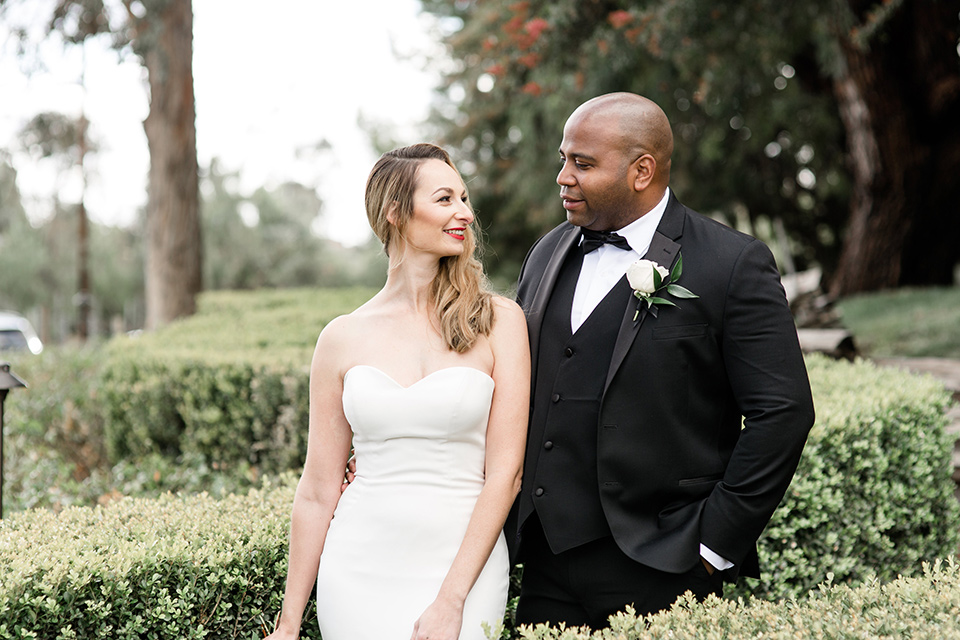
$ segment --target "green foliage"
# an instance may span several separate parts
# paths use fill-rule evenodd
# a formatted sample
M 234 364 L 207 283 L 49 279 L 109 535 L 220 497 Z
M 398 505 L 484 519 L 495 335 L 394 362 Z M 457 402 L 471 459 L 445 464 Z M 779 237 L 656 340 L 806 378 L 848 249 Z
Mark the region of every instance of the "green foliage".
M 164 491 L 209 491 L 216 495 L 256 487 L 263 475 L 301 467 L 307 430 L 309 364 L 318 333 L 329 320 L 354 309 L 375 292 L 367 288 L 350 289 L 267 290 L 255 292 L 213 292 L 201 295 L 199 313 L 152 333 L 118 337 L 105 346 L 47 348 L 40 357 L 22 355 L 10 358 L 12 369 L 31 386 L 11 392 L 6 402 L 6 513 L 30 507 L 62 508 L 73 504 L 91 504 L 114 495 L 157 495 Z
M 218 497 L 257 486 L 261 477 L 260 469 L 242 460 L 229 465 L 220 465 L 196 452 L 164 455 L 141 448 L 142 456 L 110 461 L 106 451 L 104 425 L 107 419 L 103 382 L 107 361 L 106 352 L 93 345 L 82 348 L 64 347 L 47 349 L 39 356 L 19 354 L 4 355 L 14 372 L 27 382 L 28 388 L 11 390 L 5 404 L 4 514 L 31 508 L 48 508 L 58 511 L 70 505 L 93 505 L 120 495 L 157 496 L 165 492 L 208 492 Z
M 434 121 L 471 185 L 471 196 L 496 252 L 489 262 L 494 271 L 516 273 L 519 261 L 534 239 L 563 219 L 555 181 L 558 166 L 552 164 L 566 118 L 582 101 L 607 92 L 632 91 L 657 101 L 672 121 L 676 143 L 671 184 L 685 204 L 753 232 L 771 245 L 780 258 L 791 256 L 801 269 L 814 260 L 829 269 L 839 252 L 838 231 L 846 217 L 849 188 L 843 150 L 843 129 L 831 90 L 828 66 L 836 57 L 836 34 L 849 20 L 842 2 L 785 3 L 768 0 L 734 3 L 654 0 L 642 3 L 612 0 L 585 3 L 574 0 L 497 0 L 485 2 L 424 1 L 424 9 L 444 19 L 448 52 L 458 61 L 444 77 L 450 103 L 439 108 Z M 775 233 L 781 220 L 790 234 L 790 240 Z
M 68 508 L 58 514 L 43 510 L 24 512 L 0 523 L 0 638 L 80 639 L 101 638 L 137 640 L 178 638 L 245 639 L 263 638 L 280 606 L 287 559 L 287 541 L 294 482 L 288 478 L 279 486 L 216 500 L 205 494 L 184 498 L 167 495 L 157 500 L 125 498 L 98 508 Z M 313 602 L 305 612 L 302 638 L 319 638 Z
M 48 284 L 41 274 L 45 274 L 49 256 L 41 235 L 32 228 L 27 218 L 16 183 L 16 171 L 5 161 L 0 161 L 0 308 L 25 311 L 31 309 L 44 287 L 38 287 L 38 283 Z
M 107 625 L 120 637 L 136 637 L 145 630 L 189 637 L 254 637 L 260 618 L 278 610 L 286 554 L 285 539 L 291 496 L 261 492 L 215 504 L 208 495 L 183 500 L 166 497 L 156 504 L 125 500 L 102 509 L 76 509 L 65 505 L 109 499 L 120 492 L 154 496 L 165 490 L 236 492 L 258 484 L 263 473 L 298 467 L 306 431 L 307 367 L 317 332 L 333 317 L 351 311 L 374 292 L 364 289 L 207 293 L 201 298 L 200 313 L 153 333 L 112 341 L 106 350 L 50 350 L 38 358 L 17 358 L 11 367 L 32 386 L 12 392 L 6 403 L 16 505 L 57 506 L 64 521 L 45 511 L 20 514 L 0 525 L 0 572 L 0 606 L 0 638 L 14 624 L 50 623 L 53 637 L 107 637 Z M 867 582 L 866 591 L 832 588 L 853 611 L 881 591 L 870 581 L 920 575 L 922 563 L 956 553 L 958 510 L 950 477 L 950 440 L 943 432 L 948 395 L 937 381 L 862 362 L 850 364 L 813 356 L 807 359 L 818 417 L 793 483 L 759 543 L 764 581 L 742 580 L 727 596 L 800 597 L 826 579 L 851 586 Z M 232 508 L 248 520 L 270 519 L 273 551 L 229 552 L 233 564 L 171 554 L 254 544 L 253 521 L 235 526 Z M 103 457 L 102 444 L 124 460 L 93 467 L 85 478 L 67 450 Z M 784 615 L 783 605 L 748 604 L 750 613 L 769 621 Z M 185 620 L 201 621 L 212 636 L 189 635 Z M 816 600 L 812 613 L 837 621 L 834 610 Z M 247 596 L 236 591 L 257 581 L 260 596 Z M 18 538 L 6 538 L 9 531 L 27 531 L 25 522 L 41 523 Z M 684 625 L 703 620 L 695 607 Z M 249 504 L 271 504 L 269 517 Z M 56 547 L 75 559 L 56 562 Z M 244 635 L 225 635 L 233 623 Z M 146 560 L 133 553 L 156 548 Z M 155 522 L 159 532 L 146 533 L 149 522 Z M 43 577 L 49 571 L 70 583 Z M 915 600 L 927 607 L 921 588 Z M 228 620 L 215 632 L 214 620 Z M 193 593 L 199 583 L 207 595 Z M 168 510 L 184 516 L 175 522 Z
M 271 627 L 282 598 L 293 482 L 289 477 L 279 485 L 217 501 L 204 494 L 183 499 L 167 495 L 155 500 L 125 498 L 99 508 L 69 508 L 58 514 L 43 510 L 21 513 L 0 523 L 0 638 L 106 638 L 117 639 L 206 638 L 259 638 Z M 952 562 L 918 566 L 915 577 L 900 577 L 888 583 L 874 578 L 854 587 L 829 583 L 794 599 L 772 602 L 756 599 L 711 599 L 700 605 L 684 598 L 666 612 L 638 620 L 629 610 L 614 617 L 611 629 L 592 633 L 588 629 L 521 628 L 518 638 L 547 640 L 704 638 L 791 640 L 816 637 L 862 639 L 906 637 L 935 640 L 960 638 L 960 569 Z M 320 638 L 312 598 L 302 619 L 301 638 Z
M 144 279 L 144 249 L 141 230 L 137 228 L 114 227 L 92 223 L 90 227 L 90 263 L 91 285 L 95 311 L 99 314 L 101 334 L 105 335 L 115 329 L 124 330 L 128 328 L 142 326 Z M 64 297 L 72 290 L 73 278 L 68 286 L 60 290 Z M 75 261 L 67 270 L 70 276 L 75 276 Z M 119 327 L 114 325 L 114 320 L 120 321 Z
M 53 158 L 63 165 L 68 169 L 73 163 L 81 138 L 82 125 L 79 120 L 57 112 L 42 112 L 37 114 L 21 128 L 19 135 L 21 145 L 30 153 L 34 160 L 42 158 Z
M 66 205 L 56 200 L 50 203 L 50 217 L 33 226 L 23 213 L 12 169 L 7 169 L 11 181 L 9 187 L 3 186 L 5 167 L 0 163 L 0 188 L 4 189 L 3 199 L 0 203 L 0 308 L 7 308 L 36 317 L 42 308 L 48 321 L 36 328 L 44 333 L 48 343 L 58 342 L 69 336 L 77 313 L 74 298 L 77 284 L 77 212 L 75 206 Z M 138 232 L 132 229 L 113 228 L 89 221 L 90 266 L 94 319 L 105 331 L 115 317 L 137 320 L 136 303 L 143 290 L 143 254 Z M 11 220 L 5 225 L 1 222 L 8 215 Z
M 190 362 L 149 362 L 140 364 L 130 358 L 111 362 L 103 378 L 103 399 L 106 415 L 105 441 L 111 460 L 136 459 L 151 455 L 174 457 L 193 454 L 218 468 L 236 470 L 237 466 L 252 465 L 265 473 L 298 467 L 305 451 L 308 408 L 308 378 L 302 367 L 281 368 L 255 367 L 245 364 Z
M 935 288 L 917 289 L 906 288 L 878 293 L 861 295 L 841 300 L 838 304 L 844 325 L 853 333 L 858 348 L 865 353 L 876 356 L 921 357 L 943 357 L 960 359 L 960 291 L 960 287 Z
M 220 291 L 202 295 L 198 314 L 137 338 L 117 340 L 110 344 L 110 357 L 102 381 L 106 447 L 113 461 L 152 454 L 171 456 L 191 453 L 223 469 L 250 464 L 263 472 L 272 473 L 300 466 L 305 448 L 308 416 L 308 376 L 313 347 L 320 330 L 334 317 L 351 311 L 373 294 L 373 290 L 349 289 L 259 291 L 256 295 Z
M 23 214 L 21 224 L 11 226 L 5 238 L 0 224 L 0 244 L 5 246 L 0 272 L 0 303 L 23 312 L 44 311 L 46 320 L 41 330 L 46 340 L 60 340 L 68 335 L 77 312 L 75 297 L 78 278 L 78 235 L 79 205 L 62 202 L 53 194 L 41 221 L 35 218 L 30 225 Z M 91 283 L 93 326 L 110 327 L 112 318 L 125 316 L 143 288 L 143 266 L 142 250 L 133 230 L 108 227 L 87 221 L 88 272 L 94 274 Z M 61 177 L 74 170 L 82 153 L 96 152 L 96 145 L 84 131 L 83 122 L 56 112 L 46 112 L 35 115 L 19 132 L 19 144 L 28 161 L 52 166 Z M 15 172 L 5 165 L 0 170 L 12 184 L 4 190 L 3 206 L 22 210 Z
M 807 362 L 818 416 L 794 479 L 759 543 L 763 581 L 741 580 L 731 592 L 732 597 L 749 593 L 766 598 L 799 597 L 832 574 L 836 582 L 858 584 L 874 576 L 886 582 L 900 575 L 918 575 L 922 562 L 955 554 L 959 540 L 960 508 L 954 495 L 951 455 L 954 437 L 945 434 L 945 411 L 951 399 L 940 383 L 929 376 L 914 376 L 895 369 L 882 369 L 865 360 L 852 364 L 812 355 Z
M 889 583 L 873 580 L 855 588 L 827 583 L 809 594 L 795 600 L 771 602 L 755 599 L 735 601 L 718 599 L 712 596 L 703 604 L 681 599 L 670 611 L 639 619 L 630 611 L 614 616 L 610 629 L 593 632 L 585 628 L 559 629 L 538 625 L 534 628 L 525 628 L 519 636 L 525 640 L 653 640 L 683 638 L 689 640 L 744 640 L 758 638 L 769 640 L 795 640 L 799 638 L 840 638 L 848 640 L 865 640 L 907 638 L 918 640 L 955 640 L 960 638 L 960 567 L 952 561 L 925 564 L 916 578 L 901 577 Z
M 28 354 L 4 354 L 3 359 L 10 362 L 11 368 L 29 387 L 10 390 L 5 405 L 5 460 L 4 513 L 35 507 L 60 507 L 76 503 L 88 503 L 79 487 L 106 463 L 103 447 L 103 417 L 96 380 L 103 364 L 103 354 L 96 348 L 59 350 L 47 348 L 39 357 Z

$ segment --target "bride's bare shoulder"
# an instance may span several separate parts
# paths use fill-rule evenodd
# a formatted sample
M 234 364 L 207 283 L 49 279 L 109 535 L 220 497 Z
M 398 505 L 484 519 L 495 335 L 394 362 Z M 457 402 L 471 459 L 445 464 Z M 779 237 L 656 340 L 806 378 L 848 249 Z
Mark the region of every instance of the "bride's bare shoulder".
M 524 318 L 523 312 L 519 305 L 512 299 L 499 295 L 493 297 L 494 308 L 497 319 L 505 317 L 512 323 L 522 322 Z
M 333 355 L 342 351 L 350 351 L 369 337 L 371 331 L 376 329 L 377 320 L 382 314 L 378 305 L 372 300 L 365 303 L 350 313 L 339 316 L 328 322 L 321 330 L 317 344 L 317 349 Z

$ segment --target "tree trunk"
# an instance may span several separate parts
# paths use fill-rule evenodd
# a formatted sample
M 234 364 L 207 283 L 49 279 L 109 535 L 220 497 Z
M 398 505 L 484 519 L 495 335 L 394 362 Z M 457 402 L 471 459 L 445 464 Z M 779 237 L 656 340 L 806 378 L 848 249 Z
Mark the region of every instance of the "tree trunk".
M 149 177 L 147 213 L 146 292 L 146 329 L 153 329 L 196 311 L 196 296 L 202 287 L 202 247 L 199 214 L 198 164 L 196 146 L 195 107 L 192 68 L 192 0 L 169 0 L 153 19 L 150 32 L 157 38 L 143 55 L 149 78 L 150 94 L 150 110 L 144 125 L 148 141 L 151 163 Z
M 839 39 L 847 68 L 833 85 L 846 131 L 854 186 L 849 221 L 837 270 L 831 280 L 830 293 L 835 296 L 912 284 L 951 284 L 954 266 L 960 258 L 960 180 L 960 127 L 960 67 L 957 50 L 958 0 L 935 2 L 904 2 L 864 47 L 857 46 L 846 33 Z M 872 0 L 850 0 L 855 15 L 863 21 L 866 12 L 876 6 Z

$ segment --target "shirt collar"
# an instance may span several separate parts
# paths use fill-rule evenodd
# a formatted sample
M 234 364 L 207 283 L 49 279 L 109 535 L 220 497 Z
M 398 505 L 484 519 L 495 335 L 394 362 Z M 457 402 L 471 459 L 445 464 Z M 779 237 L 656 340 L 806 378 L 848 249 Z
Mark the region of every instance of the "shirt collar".
M 647 213 L 615 232 L 626 238 L 633 250 L 642 257 L 648 250 L 655 232 L 665 212 L 671 191 L 667 188 L 660 202 Z

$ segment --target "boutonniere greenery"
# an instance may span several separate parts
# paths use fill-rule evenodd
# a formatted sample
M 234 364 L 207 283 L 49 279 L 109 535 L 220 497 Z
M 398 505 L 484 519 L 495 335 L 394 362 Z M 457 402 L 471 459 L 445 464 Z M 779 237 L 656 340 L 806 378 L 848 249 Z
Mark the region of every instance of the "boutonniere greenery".
M 657 315 L 657 305 L 678 306 L 673 302 L 662 296 L 666 294 L 683 299 L 694 299 L 700 297 L 681 285 L 675 284 L 679 279 L 682 273 L 683 255 L 679 255 L 677 260 L 671 271 L 653 261 L 642 259 L 637 260 L 627 268 L 626 275 L 634 295 L 638 300 L 633 320 L 635 322 L 644 303 L 653 315 Z

